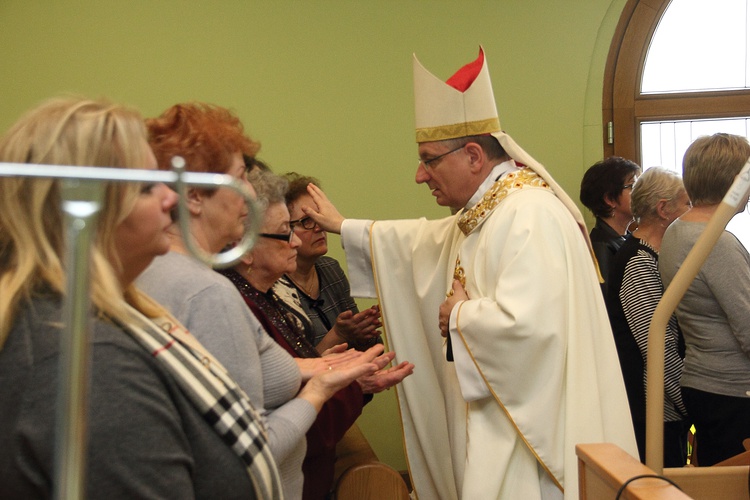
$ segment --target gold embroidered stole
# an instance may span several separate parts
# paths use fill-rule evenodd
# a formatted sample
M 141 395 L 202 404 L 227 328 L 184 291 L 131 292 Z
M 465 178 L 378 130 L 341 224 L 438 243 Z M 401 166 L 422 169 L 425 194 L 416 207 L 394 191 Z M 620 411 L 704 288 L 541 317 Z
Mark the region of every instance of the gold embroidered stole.
M 526 167 L 515 172 L 508 173 L 495 182 L 478 203 L 473 207 L 465 211 L 459 218 L 458 225 L 462 232 L 467 236 L 483 222 L 492 212 L 497 205 L 506 197 L 514 192 L 525 188 L 532 187 L 551 189 L 549 185 L 534 171 Z
M 526 167 L 515 172 L 508 173 L 495 182 L 476 205 L 466 211 L 460 216 L 457 224 L 466 237 L 483 223 L 493 211 L 509 194 L 528 187 L 551 189 L 549 185 L 534 171 Z M 465 272 L 460 261 L 460 254 L 457 254 L 454 270 L 453 279 L 458 280 L 464 288 L 466 284 Z M 452 297 L 453 291 L 451 287 L 446 295 Z

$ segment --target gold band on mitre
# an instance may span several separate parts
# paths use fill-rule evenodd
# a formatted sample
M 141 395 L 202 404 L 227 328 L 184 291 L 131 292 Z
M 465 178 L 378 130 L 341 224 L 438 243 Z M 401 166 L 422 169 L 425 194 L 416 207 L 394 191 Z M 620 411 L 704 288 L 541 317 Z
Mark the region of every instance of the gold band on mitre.
M 416 142 L 419 143 L 445 140 L 450 139 L 477 135 L 490 134 L 500 131 L 500 122 L 498 118 L 489 118 L 489 119 L 431 127 L 420 128 L 416 129 Z

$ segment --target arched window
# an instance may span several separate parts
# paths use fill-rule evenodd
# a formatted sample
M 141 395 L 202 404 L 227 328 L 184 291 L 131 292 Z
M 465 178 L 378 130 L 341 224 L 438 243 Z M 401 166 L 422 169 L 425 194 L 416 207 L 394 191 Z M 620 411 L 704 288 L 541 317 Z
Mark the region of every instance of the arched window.
M 704 0 L 628 0 L 620 19 L 609 53 L 605 75 L 603 110 L 605 129 L 605 155 L 616 155 L 635 160 L 645 168 L 658 165 L 681 172 L 682 158 L 687 147 L 697 137 L 718 132 L 726 132 L 749 137 L 750 129 L 750 67 L 748 25 L 750 14 L 749 0 L 723 0 L 719 2 L 708 2 Z M 750 215 L 744 214 L 734 218 L 728 227 L 750 248 Z

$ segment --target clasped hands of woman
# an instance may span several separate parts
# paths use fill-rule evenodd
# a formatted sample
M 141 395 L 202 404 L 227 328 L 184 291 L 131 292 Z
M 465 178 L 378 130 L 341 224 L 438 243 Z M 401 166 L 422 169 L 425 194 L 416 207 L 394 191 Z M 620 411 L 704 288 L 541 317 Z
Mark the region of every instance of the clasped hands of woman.
M 382 326 L 380 309 L 379 305 L 374 305 L 364 310 L 356 313 L 349 311 L 345 311 L 338 315 L 336 322 L 331 331 L 340 339 L 348 343 L 356 345 L 360 343 L 369 341 L 380 336 L 381 332 L 378 329 Z M 327 345 L 326 339 L 318 346 L 319 352 L 322 346 L 325 352 Z M 328 348 L 335 348 L 335 344 Z

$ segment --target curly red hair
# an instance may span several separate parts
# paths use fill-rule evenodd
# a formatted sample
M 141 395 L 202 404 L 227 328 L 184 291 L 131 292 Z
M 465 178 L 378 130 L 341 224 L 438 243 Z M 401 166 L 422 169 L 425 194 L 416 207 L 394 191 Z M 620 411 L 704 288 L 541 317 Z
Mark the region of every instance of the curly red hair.
M 186 170 L 194 172 L 226 173 L 231 165 L 232 157 L 238 153 L 252 157 L 259 151 L 261 145 L 247 136 L 239 119 L 228 109 L 210 104 L 196 102 L 173 105 L 158 117 L 146 120 L 150 144 L 154 152 L 160 169 L 168 171 L 171 167 L 171 158 L 177 155 L 182 156 L 186 162 Z

